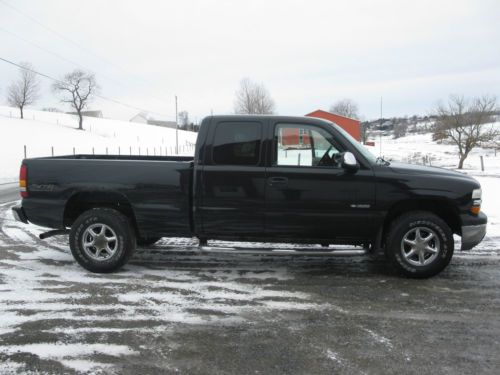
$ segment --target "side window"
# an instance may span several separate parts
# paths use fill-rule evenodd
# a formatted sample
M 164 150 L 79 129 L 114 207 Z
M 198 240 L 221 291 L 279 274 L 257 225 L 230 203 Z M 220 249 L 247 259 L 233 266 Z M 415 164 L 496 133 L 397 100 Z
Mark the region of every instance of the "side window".
M 322 129 L 307 125 L 289 124 L 280 124 L 275 127 L 274 141 L 275 149 L 275 165 L 282 166 L 293 166 L 316 167 L 328 166 L 331 167 L 340 167 L 338 157 L 341 151 L 333 144 L 331 135 Z
M 215 132 L 213 147 L 212 159 L 215 164 L 226 165 L 257 165 L 260 158 L 261 139 L 262 129 L 262 124 L 258 122 L 222 122 L 217 125 Z

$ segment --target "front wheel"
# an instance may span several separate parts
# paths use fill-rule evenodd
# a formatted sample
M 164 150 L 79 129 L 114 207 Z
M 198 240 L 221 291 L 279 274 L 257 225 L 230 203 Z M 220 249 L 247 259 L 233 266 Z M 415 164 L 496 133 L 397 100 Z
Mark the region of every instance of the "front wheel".
M 447 224 L 440 218 L 432 213 L 421 211 L 415 211 L 401 216 L 395 220 L 392 224 L 387 237 L 386 246 L 386 255 L 391 262 L 399 272 L 406 276 L 416 278 L 425 278 L 433 276 L 442 271 L 449 263 L 452 257 L 454 250 L 454 246 L 453 233 Z
M 102 273 L 112 272 L 122 267 L 129 259 L 135 250 L 136 244 L 135 232 L 126 216 L 116 210 L 107 208 L 96 208 L 87 211 L 80 215 L 73 224 L 70 233 L 70 247 L 75 260 L 83 267 L 91 272 Z

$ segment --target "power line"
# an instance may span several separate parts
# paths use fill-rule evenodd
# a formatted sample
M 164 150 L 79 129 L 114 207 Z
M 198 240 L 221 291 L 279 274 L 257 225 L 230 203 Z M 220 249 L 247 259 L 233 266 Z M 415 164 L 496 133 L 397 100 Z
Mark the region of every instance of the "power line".
M 0 30 L 18 39 L 39 49 L 43 51 L 56 57 L 61 60 L 74 65 L 82 69 L 87 70 L 93 73 L 95 73 L 93 70 L 86 67 L 59 54 L 43 47 L 12 32 L 0 26 Z M 112 82 L 121 86 L 122 87 L 127 87 L 123 83 L 112 78 L 104 74 L 100 73 L 98 74 Z M 163 104 L 165 102 L 153 97 L 154 99 Z
M 18 35 L 12 32 L 7 30 L 0 26 L 0 31 L 2 31 L 5 33 L 9 34 L 14 37 L 41 50 L 54 56 L 66 62 L 84 69 L 91 71 L 91 70 L 83 66 L 76 62 L 66 58 L 63 56 L 55 52 L 49 50 L 37 44 Z
M 60 83 L 62 83 L 63 82 L 59 80 L 45 74 L 38 72 L 34 70 L 20 65 L 16 63 L 6 59 L 0 57 L 0 61 L 1 60 L 7 63 L 15 66 L 24 70 L 29 71 L 36 74 L 51 80 Z
M 56 35 L 60 38 L 73 45 L 78 48 L 83 50 L 97 58 L 111 65 L 115 65 L 102 57 L 94 53 L 90 50 L 53 29 L 45 25 L 41 22 L 37 20 L 37 19 L 15 7 L 4 0 L 0 0 L 1 3 L 19 14 L 27 18 L 41 27 L 52 33 Z
M 123 102 L 116 99 L 101 95 L 95 93 L 94 96 L 106 101 L 112 102 L 132 109 L 138 110 L 142 112 L 146 112 L 157 115 L 165 117 L 173 117 L 171 116 L 167 116 L 163 114 L 153 111 L 139 107 Z M 24 70 L 28 71 L 58 83 L 65 83 L 60 80 L 38 71 L 21 65 L 14 62 L 10 60 L 0 57 L 0 60 Z
M 123 73 L 128 74 L 123 68 L 116 64 L 96 54 L 92 51 L 86 47 L 78 43 L 67 37 L 61 33 L 52 28 L 47 26 L 32 16 L 22 11 L 18 8 L 10 4 L 4 0 L 0 0 L 0 3 L 40 26 L 41 27 L 57 36 L 65 41 L 70 44 L 82 50 L 98 59 L 119 70 Z M 154 85 L 154 83 L 141 77 L 135 77 L 148 85 Z M 157 98 L 151 97 L 164 104 L 166 100 L 155 99 Z M 117 82 L 111 79 L 112 81 Z M 53 54 L 55 53 L 49 52 Z M 90 69 L 84 68 L 88 70 Z

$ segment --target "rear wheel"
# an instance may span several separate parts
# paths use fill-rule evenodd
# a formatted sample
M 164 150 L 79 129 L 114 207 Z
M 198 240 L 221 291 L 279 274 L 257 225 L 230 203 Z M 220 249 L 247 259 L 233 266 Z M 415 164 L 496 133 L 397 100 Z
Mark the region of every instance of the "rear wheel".
M 126 216 L 116 210 L 107 208 L 97 208 L 85 212 L 79 216 L 72 226 L 70 233 L 70 247 L 75 260 L 83 267 L 91 272 L 104 273 L 115 271 L 124 265 L 132 255 L 136 246 L 135 232 Z
M 439 217 L 431 213 L 423 211 L 415 211 L 401 216 L 394 221 L 388 233 L 386 244 L 386 255 L 396 269 L 407 277 L 422 278 L 431 277 L 442 271 L 449 263 L 452 257 L 454 249 L 453 233 L 447 224 Z

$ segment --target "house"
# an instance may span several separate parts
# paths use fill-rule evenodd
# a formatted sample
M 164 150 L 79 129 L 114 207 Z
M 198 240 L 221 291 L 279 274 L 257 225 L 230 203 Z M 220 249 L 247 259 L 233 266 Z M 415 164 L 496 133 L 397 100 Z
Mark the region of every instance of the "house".
M 175 121 L 165 121 L 159 120 L 151 119 L 146 122 L 150 125 L 160 126 L 163 127 L 175 129 L 177 128 L 177 125 Z
M 83 111 L 81 112 L 82 116 L 98 118 L 103 118 L 103 114 L 101 110 L 91 110 L 87 111 Z M 79 114 L 76 112 L 66 112 L 66 114 L 77 115 Z
M 150 117 L 147 113 L 143 112 L 142 112 L 132 117 L 129 121 L 131 122 L 147 124 Z
M 175 121 L 169 121 L 157 120 L 152 117 L 147 113 L 146 112 L 142 112 L 132 117 L 129 121 L 131 122 L 140 123 L 158 126 L 175 129 L 177 128 L 177 125 Z

